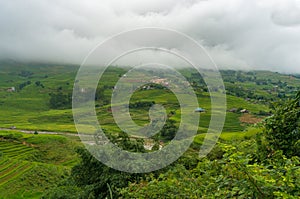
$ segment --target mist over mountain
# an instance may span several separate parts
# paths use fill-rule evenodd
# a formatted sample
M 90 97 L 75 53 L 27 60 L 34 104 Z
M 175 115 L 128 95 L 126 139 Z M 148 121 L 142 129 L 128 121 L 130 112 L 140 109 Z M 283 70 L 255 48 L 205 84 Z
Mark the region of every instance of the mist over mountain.
M 300 13 L 300 0 L 275 1 L 271 0 L 256 0 L 252 1 L 242 0 L 182 0 L 150 0 L 145 1 L 131 0 L 126 1 L 106 0 L 99 1 L 93 0 L 84 1 L 74 0 L 45 0 L 41 1 L 35 0 L 21 1 L 23 0 L 7 1 L 2 0 L 0 4 L 0 60 L 9 59 L 24 62 L 44 62 L 80 64 L 92 49 L 107 38 L 120 32 L 136 28 L 147 27 L 159 27 L 177 30 L 192 37 L 204 47 L 215 61 L 218 66 L 223 69 L 242 69 L 253 70 L 260 69 L 291 73 L 300 73 Z M 136 56 L 124 60 L 124 64 L 134 64 Z M 116 43 L 111 49 L 116 49 L 120 46 Z M 155 55 L 149 54 L 150 57 Z

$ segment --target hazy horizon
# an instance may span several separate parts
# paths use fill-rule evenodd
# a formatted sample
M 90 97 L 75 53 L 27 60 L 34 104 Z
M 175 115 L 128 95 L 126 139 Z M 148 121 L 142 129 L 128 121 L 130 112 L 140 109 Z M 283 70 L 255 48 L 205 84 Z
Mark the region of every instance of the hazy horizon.
M 1 60 L 0 61 L 0 65 L 3 64 L 12 64 L 30 65 L 28 66 L 33 65 L 39 66 L 44 65 L 63 66 L 78 67 L 79 69 L 80 65 L 81 64 L 71 63 L 53 62 L 34 61 L 26 61 L 7 59 L 3 59 Z M 285 75 L 300 75 L 300 72 L 282 72 L 270 69 L 255 69 L 249 70 L 241 68 L 242 69 L 226 68 L 218 67 L 218 68 L 220 71 L 225 70 L 223 71 L 229 70 L 249 72 L 254 71 L 264 72 L 264 71 L 268 72 L 272 72 L 279 73 Z M 112 67 L 129 68 L 133 67 L 134 66 L 128 65 L 109 65 Z M 190 66 L 178 66 L 174 68 L 177 68 L 182 69 L 186 68 L 190 68 Z M 209 69 L 201 68 L 203 69 L 201 70 L 211 70 Z

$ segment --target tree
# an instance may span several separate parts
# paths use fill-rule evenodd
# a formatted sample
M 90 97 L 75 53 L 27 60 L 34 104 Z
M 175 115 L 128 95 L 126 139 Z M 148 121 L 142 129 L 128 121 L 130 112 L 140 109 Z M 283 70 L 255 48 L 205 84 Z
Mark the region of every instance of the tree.
M 96 102 L 98 100 L 102 100 L 103 102 L 105 98 L 104 91 L 105 91 L 104 88 L 100 87 L 99 86 L 96 90 L 95 97 Z
M 64 109 L 71 108 L 72 104 L 72 98 L 71 94 L 63 94 L 61 91 L 57 93 L 51 93 L 50 96 L 49 105 L 50 103 L 50 108 L 55 109 Z
M 67 182 L 47 193 L 46 198 L 83 198 L 81 199 L 90 198 L 119 198 L 119 189 L 127 187 L 129 182 L 139 182 L 140 178 L 144 177 L 144 174 L 132 174 L 124 172 L 119 171 L 111 168 L 99 161 L 93 156 L 84 148 L 78 148 L 77 151 L 81 159 L 80 163 L 72 168 L 71 175 Z M 121 133 L 119 136 L 115 137 L 110 136 L 115 144 L 122 149 L 127 150 L 134 152 L 144 152 L 143 142 L 139 140 L 135 141 L 131 141 L 126 133 Z M 73 197 L 71 194 L 73 190 L 77 197 Z
M 37 81 L 35 82 L 36 86 L 40 86 L 41 84 L 41 82 L 39 81 Z
M 77 186 L 81 188 L 84 192 L 85 197 L 83 198 L 88 198 L 92 196 L 96 198 L 104 198 L 109 197 L 111 189 L 114 198 L 118 197 L 118 193 L 116 189 L 126 187 L 130 181 L 134 180 L 134 175 L 127 173 L 115 170 L 105 165 L 101 162 L 94 158 L 86 149 L 81 148 L 77 150 L 77 151 L 81 158 L 80 164 L 76 165 L 72 170 L 71 176 Z M 109 184 L 110 190 L 108 187 Z
M 25 82 L 24 82 L 20 84 L 19 85 L 19 90 L 21 90 L 25 87 L 31 84 L 31 81 L 27 81 Z
M 266 146 L 270 147 L 269 150 L 272 151 L 282 150 L 284 155 L 289 157 L 300 154 L 300 134 L 299 130 L 300 124 L 300 93 L 299 91 L 295 99 L 287 101 L 285 104 L 276 107 L 274 115 L 265 120 L 265 130 L 264 134 L 267 142 Z
M 178 129 L 175 124 L 176 122 L 175 120 L 169 119 L 166 122 L 166 123 L 162 129 L 161 132 L 162 139 L 163 138 L 167 140 L 172 140 L 175 136 Z

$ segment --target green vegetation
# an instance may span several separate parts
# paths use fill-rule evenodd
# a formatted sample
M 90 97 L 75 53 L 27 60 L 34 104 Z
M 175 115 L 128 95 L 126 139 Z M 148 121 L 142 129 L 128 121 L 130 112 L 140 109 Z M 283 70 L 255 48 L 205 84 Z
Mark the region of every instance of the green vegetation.
M 58 88 L 61 87 L 64 94 L 71 93 L 77 68 L 74 66 L 59 66 L 40 64 L 25 65 L 16 63 L 0 63 L 0 126 L 8 128 L 14 126 L 20 129 L 55 131 L 70 132 L 76 132 L 72 120 L 72 114 L 70 109 L 62 109 L 58 110 L 50 108 L 50 100 L 51 96 L 49 94 L 58 92 Z M 30 81 L 31 82 L 20 90 L 18 86 Z M 16 87 L 15 91 L 8 92 L 8 88 Z
M 72 106 L 72 99 L 71 94 L 62 94 L 64 93 L 60 91 L 57 93 L 52 93 L 50 94 L 50 98 L 49 102 L 51 110 L 52 109 L 70 109 Z
M 12 64 L 0 63 L 0 71 L 0 106 L 1 110 L 0 117 L 0 126 L 8 128 L 15 126 L 20 129 L 38 130 L 68 132 L 76 132 L 73 122 L 71 107 L 71 96 L 75 77 L 78 67 L 74 66 L 36 65 L 30 65 Z M 97 113 L 102 121 L 106 129 L 116 131 L 116 126 L 111 121 L 112 117 L 109 111 L 110 107 L 109 103 L 112 90 L 117 80 L 127 71 L 121 68 L 113 67 L 106 71 L 101 80 L 95 96 L 96 101 Z M 159 84 L 151 84 L 150 89 L 142 89 L 137 91 L 132 98 L 132 103 L 143 102 L 147 99 L 147 101 L 165 105 L 168 111 L 178 112 L 179 109 L 176 98 L 173 94 L 163 87 L 156 86 Z M 203 80 L 191 70 L 182 71 L 193 84 L 197 92 L 199 99 L 199 104 L 207 110 L 207 114 L 203 115 L 199 130 L 200 133 L 205 133 L 208 127 L 210 116 L 210 102 L 209 93 L 205 92 L 206 88 L 203 84 Z M 228 95 L 228 109 L 233 108 L 245 108 L 254 114 L 258 114 L 262 111 L 269 112 L 268 107 L 262 103 L 258 103 L 250 101 L 245 101 L 245 99 Z M 238 119 L 240 115 L 228 113 L 229 117 L 225 125 L 225 131 L 240 131 L 244 129 L 240 124 Z M 137 124 L 145 124 L 148 120 L 147 111 L 142 111 L 138 109 L 132 109 L 131 113 Z M 28 81 L 35 82 L 25 86 L 22 90 L 17 90 L 14 92 L 7 92 L 8 88 L 15 87 Z M 179 120 L 180 114 L 175 114 L 173 120 Z M 263 88 L 259 88 L 257 92 L 264 92 Z M 281 81 L 287 80 L 285 75 Z M 244 86 L 249 86 L 246 81 Z M 257 71 L 257 75 L 261 74 Z
M 195 167 L 191 168 L 187 168 L 184 164 L 178 164 L 173 168 L 162 174 L 157 177 L 150 174 L 148 179 L 137 183 L 132 183 L 126 188 L 119 190 L 124 198 L 140 198 L 144 197 L 149 198 L 219 198 L 299 198 L 300 194 L 300 166 L 299 149 L 297 143 L 299 143 L 299 122 L 300 117 L 299 113 L 300 91 L 296 98 L 280 106 L 278 106 L 274 115 L 266 120 L 265 131 L 257 130 L 262 132 L 256 138 L 255 129 L 251 129 L 242 136 L 229 138 L 223 134 L 220 141 L 206 158 L 200 159 Z M 291 124 L 287 125 L 284 120 L 287 116 Z M 202 142 L 199 136 L 195 141 Z M 268 144 L 262 143 L 262 141 L 268 142 Z M 286 147 L 289 143 L 290 148 Z M 294 136 L 292 140 L 290 136 Z M 275 129 L 279 131 L 274 132 Z M 187 157 L 186 161 L 189 161 Z
M 0 131 L 0 198 L 40 198 L 44 191 L 50 188 L 68 176 L 72 166 L 76 165 L 79 160 L 75 152 L 76 146 L 80 146 L 78 138 L 68 137 L 56 135 L 26 134 L 15 131 Z
M 300 91 L 295 99 L 288 101 L 285 105 L 277 106 L 274 115 L 271 117 L 266 119 L 264 124 L 265 128 L 264 132 L 265 140 L 260 140 L 268 154 L 274 153 L 280 149 L 284 155 L 288 157 L 296 156 L 300 154 L 300 132 L 299 134 L 300 126 Z
M 70 198 L 73 194 L 77 195 L 77 198 L 103 198 L 108 197 L 111 193 L 115 198 L 119 195 L 115 188 L 120 188 L 128 186 L 128 182 L 132 181 L 133 182 L 138 180 L 141 175 L 135 174 L 133 175 L 128 173 L 117 171 L 106 166 L 102 163 L 92 157 L 89 152 L 83 149 L 79 149 L 78 152 L 81 158 L 81 162 L 73 168 L 70 178 L 62 185 L 63 189 L 60 187 L 50 192 L 43 197 L 48 198 L 54 198 L 52 199 L 61 198 Z M 74 186 L 66 186 L 72 184 Z M 72 191 L 65 191 L 69 189 Z M 74 193 L 74 189 L 76 192 Z
M 205 108 L 206 112 L 200 114 L 198 133 L 187 152 L 175 162 L 161 170 L 144 174 L 132 174 L 116 171 L 99 162 L 84 149 L 76 133 L 71 110 L 71 97 L 77 66 L 64 66 L 37 64 L 0 63 L 0 128 L 13 128 L 10 130 L 0 129 L 0 198 L 300 198 L 300 143 L 299 139 L 300 109 L 300 78 L 296 75 L 286 75 L 264 71 L 221 71 L 227 91 L 227 114 L 224 128 L 218 143 L 205 158 L 199 158 L 198 154 L 208 129 L 211 117 L 211 103 L 209 94 L 203 78 L 192 69 L 182 69 L 181 72 L 191 84 L 198 98 L 199 106 Z M 148 153 L 168 144 L 174 137 L 180 121 L 181 110 L 176 96 L 165 87 L 158 84 L 152 83 L 135 91 L 130 100 L 130 114 L 135 123 L 141 126 L 149 124 L 149 107 L 159 104 L 164 106 L 167 114 L 166 123 L 160 133 L 148 139 L 137 137 L 130 137 L 119 129 L 114 120 L 111 110 L 121 104 L 110 104 L 110 97 L 116 83 L 126 72 L 128 68 L 111 67 L 104 74 L 99 83 L 95 96 L 96 113 L 100 123 L 109 139 L 119 147 L 130 152 Z M 23 129 L 31 129 L 32 133 L 21 133 Z M 218 88 L 212 88 L 217 96 Z M 89 93 L 91 89 L 87 88 L 84 92 Z M 198 117 L 200 113 L 191 113 Z M 145 145 L 152 145 L 149 150 Z M 53 132 L 61 132 L 60 136 Z M 43 130 L 52 132 L 47 134 Z M 245 113 L 240 112 L 245 109 Z

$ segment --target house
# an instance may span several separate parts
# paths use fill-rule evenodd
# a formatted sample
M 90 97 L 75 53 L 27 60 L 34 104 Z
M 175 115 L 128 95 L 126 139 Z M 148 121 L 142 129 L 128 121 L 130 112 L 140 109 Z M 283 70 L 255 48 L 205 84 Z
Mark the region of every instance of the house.
M 200 108 L 196 108 L 195 111 L 196 112 L 201 112 L 199 113 L 204 112 L 205 112 L 205 109 L 198 107 Z
M 242 113 L 248 113 L 250 112 L 246 109 L 243 109 L 239 112 Z
M 10 87 L 12 88 L 9 88 L 8 87 L 7 92 L 15 92 L 15 90 L 16 92 L 15 87 Z

